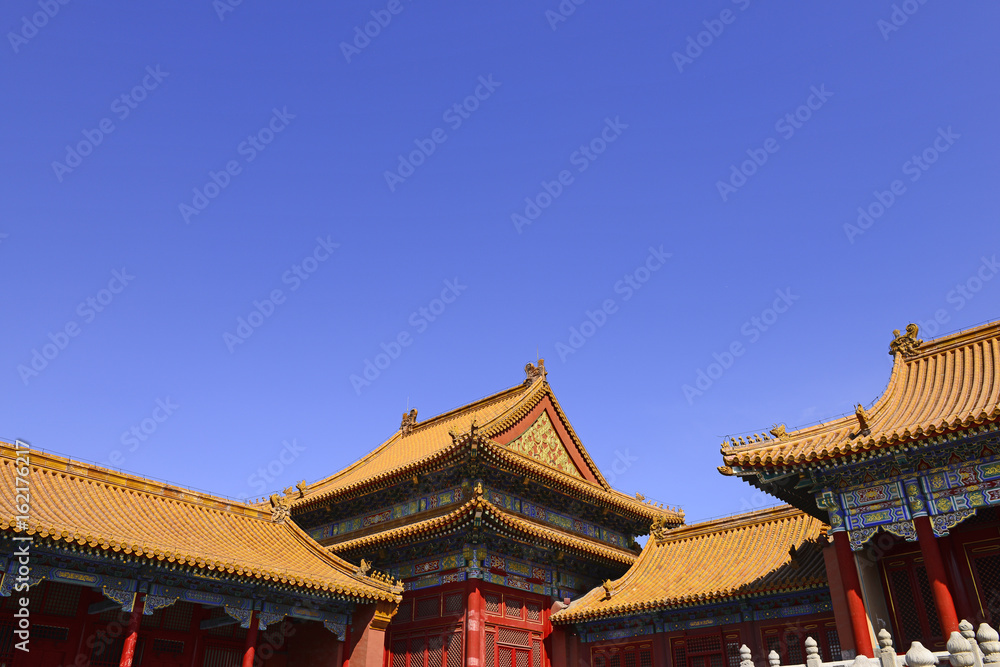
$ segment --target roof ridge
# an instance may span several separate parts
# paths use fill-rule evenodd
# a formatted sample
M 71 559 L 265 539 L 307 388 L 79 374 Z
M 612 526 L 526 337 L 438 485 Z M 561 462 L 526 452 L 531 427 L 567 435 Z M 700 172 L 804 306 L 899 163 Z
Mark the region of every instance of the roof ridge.
M 519 384 L 434 416 L 421 422 L 417 421 L 413 425 L 409 435 L 417 434 L 422 430 L 454 416 L 506 398 L 520 390 L 531 387 L 526 383 Z M 350 473 L 362 465 L 372 460 L 391 445 L 402 438 L 402 429 L 398 429 L 378 446 L 347 466 L 332 474 L 308 484 L 306 488 L 310 490 L 316 489 Z
M 146 478 L 136 474 L 119 471 L 94 463 L 87 462 L 35 448 L 25 450 L 5 441 L 0 441 L 0 459 L 16 459 L 19 454 L 28 453 L 30 465 L 61 474 L 125 489 L 164 499 L 229 513 L 240 514 L 249 518 L 270 521 L 270 514 L 251 503 L 238 501 L 165 481 Z
M 689 539 L 713 533 L 724 533 L 773 522 L 795 518 L 806 515 L 803 511 L 789 504 L 785 504 L 774 507 L 764 508 L 748 512 L 711 519 L 670 529 L 665 532 L 660 544 L 681 539 Z M 719 526 L 724 526 L 724 530 L 710 530 Z M 655 541 L 651 536 L 650 540 Z

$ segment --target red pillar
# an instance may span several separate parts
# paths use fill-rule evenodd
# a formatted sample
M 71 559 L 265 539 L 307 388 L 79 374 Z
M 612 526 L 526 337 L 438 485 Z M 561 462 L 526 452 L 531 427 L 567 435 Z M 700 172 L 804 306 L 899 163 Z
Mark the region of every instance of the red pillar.
M 342 654 L 343 658 L 342 667 L 349 667 L 351 648 L 351 625 L 347 624 L 345 631 L 345 639 L 343 643 Z
M 955 553 L 956 546 L 951 536 L 938 539 L 949 577 L 949 587 L 953 591 L 957 610 L 960 617 L 966 619 L 975 624 L 978 620 L 976 608 L 972 603 L 965 586 L 960 569 L 960 564 Z
M 484 600 L 479 579 L 469 579 L 467 586 L 466 643 L 466 657 L 465 666 L 470 667 L 478 667 L 482 664 L 484 649 Z
M 918 540 L 933 593 L 944 637 L 946 639 L 954 632 L 958 631 L 958 620 L 953 600 L 947 584 L 947 577 L 937 540 L 928 516 L 914 518 Z
M 144 603 L 144 595 L 136 594 L 122 651 L 119 667 L 132 667 Z
M 845 530 L 833 533 L 839 569 L 842 579 L 853 631 L 855 644 L 858 654 L 863 654 L 868 657 L 874 657 L 874 653 L 866 614 L 863 603 L 860 581 L 853 553 L 850 547 L 849 535 Z
M 395 602 L 382 601 L 377 603 L 355 608 L 352 617 L 351 637 L 353 645 L 348 648 L 348 663 L 350 667 L 383 667 L 385 651 L 385 634 L 396 606 Z
M 253 667 L 259 623 L 258 615 L 258 611 L 254 610 L 251 617 L 248 631 L 246 637 L 241 667 Z

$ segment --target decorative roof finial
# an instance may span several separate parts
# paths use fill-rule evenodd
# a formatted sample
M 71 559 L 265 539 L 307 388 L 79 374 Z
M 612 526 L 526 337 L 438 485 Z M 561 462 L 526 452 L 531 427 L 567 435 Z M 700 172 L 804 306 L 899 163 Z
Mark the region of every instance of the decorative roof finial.
M 856 433 L 850 433 L 848 438 L 853 439 L 862 436 L 867 436 L 871 434 L 870 424 L 871 420 L 869 415 L 863 406 L 860 403 L 856 405 L 855 411 L 855 415 L 859 423 L 860 430 Z
M 371 564 L 367 560 L 363 558 L 355 572 L 356 576 L 367 576 L 372 569 Z
M 285 519 L 290 516 L 290 508 L 285 499 L 277 494 L 272 494 L 270 497 L 270 501 L 272 508 L 272 522 L 277 523 L 284 523 Z
M 545 379 L 547 375 L 544 364 L 544 359 L 538 359 L 538 363 L 537 367 L 533 364 L 529 362 L 525 367 L 526 377 L 525 383 L 531 383 L 539 379 Z
M 659 515 L 653 522 L 650 529 L 650 534 L 656 541 L 658 543 L 665 539 L 667 530 L 666 517 L 663 515 Z
M 917 349 L 924 341 L 917 338 L 919 328 L 917 324 L 911 323 L 905 327 L 906 334 L 901 334 L 899 330 L 893 330 L 894 338 L 889 347 L 889 354 L 893 356 L 899 352 L 904 358 L 917 354 Z
M 407 413 L 403 413 L 400 428 L 402 437 L 411 433 L 417 422 L 417 409 L 413 408 Z
M 786 432 L 786 428 L 785 424 L 777 424 L 769 431 L 771 435 L 779 441 L 783 441 L 788 439 L 788 436 Z
M 602 584 L 605 592 L 605 599 L 610 599 L 613 594 L 613 585 L 610 579 L 606 579 Z

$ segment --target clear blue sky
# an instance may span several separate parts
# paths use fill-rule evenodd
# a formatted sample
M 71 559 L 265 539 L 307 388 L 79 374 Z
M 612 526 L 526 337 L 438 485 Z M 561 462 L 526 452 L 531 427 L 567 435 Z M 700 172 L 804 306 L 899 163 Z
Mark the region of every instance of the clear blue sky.
M 786 422 L 790 427 L 837 415 L 876 398 L 889 378 L 891 329 L 941 316 L 938 334 L 1000 317 L 998 210 L 998 6 L 991 2 L 785 3 L 719 0 L 707 3 L 607 2 L 551 2 L 436 5 L 408 0 L 303 7 L 274 2 L 99 3 L 14 0 L 1 13 L 4 104 L 0 256 L 7 284 L 0 297 L 5 329 L 0 357 L 0 435 L 61 453 L 228 495 L 255 495 L 330 474 L 366 453 L 394 431 L 408 404 L 424 418 L 520 382 L 525 362 L 544 356 L 551 383 L 591 454 L 621 489 L 685 507 L 689 520 L 736 512 L 766 503 L 741 482 L 717 475 L 721 437 Z M 740 353 L 725 370 L 709 366 L 735 344 Z M 376 355 L 401 336 L 408 344 L 392 359 Z M 266 485 L 253 475 L 268 464 L 279 473 Z M 385 366 L 363 385 L 366 360 Z

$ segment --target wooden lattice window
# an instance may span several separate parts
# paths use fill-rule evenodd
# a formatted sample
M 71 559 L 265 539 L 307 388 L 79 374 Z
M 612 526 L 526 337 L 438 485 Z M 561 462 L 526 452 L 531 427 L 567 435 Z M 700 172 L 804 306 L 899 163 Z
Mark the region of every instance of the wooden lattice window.
M 494 615 L 500 615 L 501 611 L 500 610 L 501 599 L 500 595 L 493 593 L 486 593 L 484 596 L 484 605 L 486 613 Z
M 240 662 L 242 657 L 240 651 L 232 648 L 215 646 L 208 646 L 205 651 L 203 663 L 204 667 L 229 667 Z
M 444 598 L 444 614 L 446 615 L 462 613 L 464 609 L 463 593 L 448 594 Z
M 726 649 L 727 667 L 739 667 L 740 662 L 739 649 L 739 641 L 727 640 L 726 643 Z
M 522 619 L 523 602 L 522 599 L 506 597 L 505 600 L 505 618 Z
M 652 645 L 646 641 L 623 646 L 619 645 L 608 647 L 596 647 L 592 649 L 592 667 L 652 667 Z M 674 658 L 682 660 L 673 667 L 686 667 L 686 654 L 684 641 L 682 640 L 673 644 Z
M 986 546 L 972 546 L 968 548 L 970 559 L 973 564 L 974 575 L 976 580 L 981 606 L 987 615 L 989 624 L 994 627 L 1000 623 L 1000 580 L 1000 554 L 996 553 L 997 544 Z
M 884 572 L 888 593 L 887 597 L 891 602 L 896 627 L 897 645 L 906 646 L 915 641 L 921 641 L 933 651 L 944 647 L 935 603 L 925 568 L 918 554 L 910 554 L 899 557 L 886 559 L 881 562 Z
M 409 622 L 412 618 L 412 601 L 407 600 L 402 602 L 399 606 L 395 619 L 396 622 Z
M 418 599 L 416 603 L 415 618 L 424 618 L 435 617 L 439 615 L 440 599 L 438 596 Z
M 428 641 L 428 654 L 427 667 L 442 667 L 443 663 L 443 656 L 444 638 L 439 635 L 432 635 Z
M 189 632 L 191 628 L 194 605 L 187 602 L 179 601 L 163 610 L 163 617 L 162 628 L 166 630 L 185 632 Z
M 541 642 L 539 638 L 533 638 L 532 641 L 532 662 L 531 660 L 532 667 L 541 667 Z
M 462 633 L 456 632 L 450 635 L 448 639 L 447 667 L 462 667 L 463 663 L 462 638 Z
M 494 632 L 486 632 L 484 635 L 485 642 L 484 667 L 494 667 L 495 663 L 496 645 Z
M 674 642 L 673 651 L 674 663 L 675 667 L 686 667 L 687 663 L 686 650 L 686 644 L 682 641 Z
M 541 621 L 541 606 L 532 602 L 527 602 L 525 605 L 525 609 L 526 617 L 528 621 L 537 623 Z
M 841 647 L 838 633 L 836 627 L 831 628 L 827 628 L 825 633 L 827 641 L 827 650 L 826 661 L 837 661 L 842 659 Z
M 407 652 L 408 642 L 405 638 L 401 640 L 395 640 L 392 644 L 392 654 L 391 667 L 407 667 Z
M 55 582 L 48 582 L 44 592 L 44 603 L 42 609 L 43 613 L 60 616 L 75 616 L 78 611 L 80 597 L 82 588 L 78 586 Z
M 504 627 L 498 628 L 497 643 L 525 647 L 530 646 L 530 635 L 528 631 Z
M 184 650 L 184 642 L 182 641 L 163 639 L 153 639 L 152 644 L 152 649 L 154 653 L 183 654 Z
M 69 636 L 69 627 L 41 625 L 35 624 L 31 626 L 31 637 L 35 639 L 41 639 L 56 642 L 62 642 L 67 640 Z

